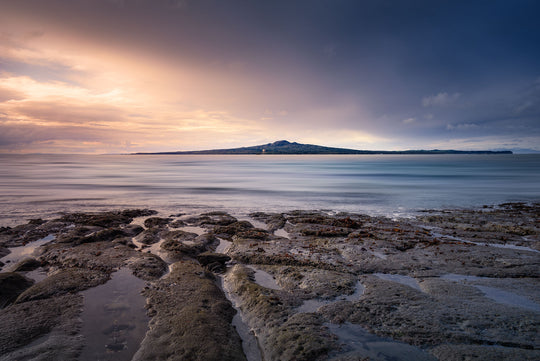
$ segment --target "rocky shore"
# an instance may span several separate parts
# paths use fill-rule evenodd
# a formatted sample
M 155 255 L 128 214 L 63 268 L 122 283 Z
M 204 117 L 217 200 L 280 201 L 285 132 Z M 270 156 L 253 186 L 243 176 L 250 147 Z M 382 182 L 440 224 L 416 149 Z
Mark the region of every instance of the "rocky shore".
M 146 209 L 64 214 L 52 220 L 34 219 L 20 226 L 0 228 L 0 360 L 123 360 L 529 360 L 540 360 L 540 204 L 511 203 L 470 210 L 427 210 L 410 219 L 392 219 L 359 214 L 304 211 L 281 213 L 257 212 L 241 218 L 221 211 L 199 214 L 162 214 Z M 98 299 L 104 306 L 89 312 L 91 304 Z M 90 326 L 87 320 L 97 317 L 107 320 Z M 120 296 L 135 286 L 137 295 Z M 105 341 L 92 341 L 92 334 L 100 335 Z M 140 311 L 147 316 L 130 317 Z

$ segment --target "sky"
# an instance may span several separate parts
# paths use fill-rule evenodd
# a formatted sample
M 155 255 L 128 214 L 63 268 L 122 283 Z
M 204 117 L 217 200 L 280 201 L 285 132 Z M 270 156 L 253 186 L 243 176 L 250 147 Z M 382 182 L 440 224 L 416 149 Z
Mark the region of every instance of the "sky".
M 433 149 L 540 149 L 540 1 L 505 1 L 293 0 L 0 0 L 0 153 L 121 153 L 209 149 L 257 145 L 284 139 L 308 144 L 376 150 Z

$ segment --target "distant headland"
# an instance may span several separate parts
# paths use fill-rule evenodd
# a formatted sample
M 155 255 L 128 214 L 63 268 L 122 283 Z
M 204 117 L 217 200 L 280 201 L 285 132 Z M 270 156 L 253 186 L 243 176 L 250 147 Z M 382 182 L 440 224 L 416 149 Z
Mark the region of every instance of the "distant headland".
M 271 143 L 255 146 L 225 149 L 220 149 L 193 151 L 158 152 L 148 153 L 133 153 L 138 155 L 147 154 L 159 154 L 170 155 L 174 154 L 183 155 L 193 155 L 197 154 L 204 155 L 222 155 L 263 154 L 286 155 L 319 154 L 389 154 L 512 154 L 512 151 L 489 151 L 485 150 L 479 151 L 443 150 L 433 149 L 435 150 L 415 150 L 393 151 L 384 151 L 362 150 L 330 147 L 308 144 L 302 144 L 295 142 L 290 142 L 286 140 L 282 140 Z

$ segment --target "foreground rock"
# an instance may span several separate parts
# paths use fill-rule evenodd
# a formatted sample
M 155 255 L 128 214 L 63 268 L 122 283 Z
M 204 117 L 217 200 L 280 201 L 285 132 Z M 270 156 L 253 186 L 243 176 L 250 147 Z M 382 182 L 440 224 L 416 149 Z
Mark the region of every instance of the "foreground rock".
M 143 341 L 139 350 L 133 360 L 244 360 L 241 341 L 231 324 L 235 312 L 230 303 L 216 285 L 214 277 L 197 264 L 191 261 L 173 263 L 171 274 L 157 282 L 149 289 L 145 290 L 144 294 L 148 299 L 148 313 L 153 316 L 150 325 L 150 330 Z
M 27 278 L 20 274 L 13 272 L 8 272 L 4 273 L 0 273 L 0 309 L 12 303 L 19 295 L 33 284 L 33 281 Z
M 69 294 L 60 296 L 14 304 L 0 311 L 0 323 L 4 331 L 0 333 L 0 360 L 5 361 L 36 359 L 48 359 L 61 360 L 76 359 L 84 344 L 82 339 L 77 335 L 81 325 L 79 317 L 82 307 L 82 296 Z
M 55 220 L 47 221 L 32 221 L 26 225 L 0 230 L 0 245 L 7 248 L 31 245 L 32 241 L 50 238 L 49 242 L 35 249 L 32 257 L 24 258 L 11 267 L 16 272 L 0 273 L 2 303 L 5 308 L 0 311 L 0 321 L 3 331 L 0 337 L 0 360 L 47 359 L 59 359 L 69 360 L 76 359 L 85 345 L 85 340 L 80 336 L 82 301 L 81 291 L 103 284 L 109 280 L 111 273 L 122 267 L 130 267 L 136 275 L 146 280 L 154 280 L 162 276 L 167 270 L 167 265 L 161 259 L 132 249 L 131 238 L 141 232 L 142 228 L 130 224 L 134 217 L 143 215 L 148 217 L 156 212 L 145 210 L 128 210 L 93 214 L 69 214 Z M 42 279 L 35 283 L 26 277 L 36 272 L 43 274 Z
M 264 359 L 273 360 L 319 360 L 326 359 L 330 350 L 337 348 L 336 340 L 326 329 L 323 325 L 323 320 L 318 314 L 294 314 L 290 305 L 284 304 L 285 294 L 267 289 L 253 282 L 253 271 L 237 264 L 226 276 L 226 286 L 238 299 L 238 303 L 259 341 L 259 344 L 263 350 Z
M 241 339 L 232 323 L 237 309 L 242 315 L 233 322 L 242 322 L 256 336 L 263 360 L 382 360 L 395 358 L 417 360 L 540 360 L 540 277 L 540 205 L 515 203 L 472 210 L 424 211 L 415 219 L 398 220 L 355 214 L 330 214 L 314 211 L 298 211 L 283 213 L 252 213 L 251 219 L 257 228 L 244 217 L 240 220 L 224 212 L 165 215 L 149 210 L 127 210 L 96 213 L 73 213 L 48 221 L 37 219 L 21 226 L 0 229 L 0 277 L 0 321 L 3 331 L 0 337 L 0 360 L 54 359 L 77 360 L 88 341 L 81 334 L 82 295 L 108 282 L 115 271 L 128 272 L 145 281 L 138 284 L 146 301 L 150 328 L 137 347 L 127 350 L 118 327 L 108 327 L 107 335 L 115 341 L 107 348 L 112 357 L 121 350 L 139 360 L 246 360 Z M 117 311 L 134 309 L 106 299 Z
M 377 335 L 420 347 L 419 354 L 427 359 L 453 360 L 471 357 L 482 360 L 503 359 L 533 359 L 540 356 L 540 346 L 537 331 L 540 326 L 540 284 L 539 280 L 540 256 L 537 250 L 540 243 L 538 224 L 540 206 L 518 204 L 473 211 L 432 212 L 413 221 L 406 220 L 394 221 L 385 218 L 346 214 L 331 216 L 318 212 L 293 212 L 281 215 L 286 219 L 284 228 L 287 238 L 256 232 L 237 232 L 228 253 L 236 262 L 254 265 L 270 273 L 283 289 L 277 290 L 261 286 L 247 269 L 236 267 L 226 276 L 226 284 L 237 297 L 250 325 L 258 334 L 266 359 L 275 360 L 322 359 L 331 358 L 358 359 L 369 358 L 369 354 L 360 349 L 352 351 L 352 345 L 325 330 L 325 325 L 340 324 L 359 325 Z M 301 317 L 309 317 L 300 323 L 309 333 L 310 337 L 289 334 L 295 329 L 284 325 Z M 276 216 L 257 213 L 256 217 L 274 227 Z M 276 342 L 291 337 L 300 341 L 297 349 Z M 363 295 L 351 300 L 354 285 L 358 280 L 363 287 Z

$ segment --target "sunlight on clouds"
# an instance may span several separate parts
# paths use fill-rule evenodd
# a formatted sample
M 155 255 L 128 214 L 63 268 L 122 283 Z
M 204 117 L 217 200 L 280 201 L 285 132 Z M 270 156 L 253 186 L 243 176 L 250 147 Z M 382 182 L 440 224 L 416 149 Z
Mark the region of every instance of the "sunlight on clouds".
M 255 79 L 246 71 L 249 67 L 243 59 L 237 61 L 235 66 L 222 67 L 207 61 L 196 63 L 180 58 L 166 58 L 138 48 L 117 49 L 106 44 L 73 37 L 53 27 L 30 34 L 23 23 L 9 25 L 18 31 L 0 35 L 0 58 L 21 66 L 0 74 L 2 89 L 7 95 L 7 100 L 0 99 L 0 127 L 4 129 L 4 135 L 0 137 L 0 150 L 6 145 L 28 151 L 85 152 L 168 151 L 254 145 L 282 139 L 334 146 L 360 147 L 384 144 L 386 139 L 348 128 L 351 119 L 370 119 L 361 110 L 357 99 L 341 99 L 338 104 L 331 102 L 313 105 L 310 93 L 296 83 L 289 84 L 271 74 L 257 74 Z
M 82 54 L 74 54 L 60 44 L 53 49 L 54 41 L 47 47 L 31 49 L 28 44 L 15 44 L 4 41 L 1 49 L 11 46 L 0 58 L 8 59 L 22 63 L 64 69 L 62 75 L 68 81 L 50 80 L 38 80 L 30 76 L 10 73 L 0 73 L 0 79 L 5 99 L 0 99 L 0 127 L 9 129 L 14 138 L 19 137 L 21 150 L 72 152 L 108 152 L 146 150 L 149 146 L 153 150 L 173 150 L 198 145 L 197 139 L 207 139 L 208 144 L 219 143 L 220 138 L 229 137 L 250 130 L 257 132 L 258 125 L 223 110 L 209 110 L 192 107 L 193 99 L 178 93 L 178 88 L 186 89 L 198 79 L 189 79 L 185 69 L 171 69 L 152 62 L 129 60 L 111 55 L 100 57 L 100 52 L 93 52 L 93 57 L 86 57 Z M 30 126 L 36 127 L 32 133 L 35 138 L 20 135 L 13 127 L 26 128 Z M 13 142 L 7 139 L 8 130 L 4 130 L 5 136 L 0 141 L 0 149 L 4 143 L 13 146 Z M 73 129 L 78 130 L 81 134 L 75 142 Z M 85 136 L 92 139 L 85 142 Z M 107 129 L 107 136 L 102 132 Z
M 375 149 L 382 149 L 391 142 L 391 139 L 386 138 L 351 129 L 337 129 L 333 130 L 328 130 L 323 134 L 319 134 L 315 136 L 307 136 L 300 139 L 303 142 L 313 144 L 323 144 L 327 146 L 342 147 L 346 147 L 356 149 Z
M 56 101 L 61 100 L 69 100 L 82 102 L 92 104 L 90 103 L 102 104 L 106 103 L 115 104 L 126 102 L 126 98 L 124 98 L 120 89 L 114 89 L 101 93 L 84 88 L 57 81 L 53 82 L 39 82 L 27 76 L 8 76 L 1 78 L 3 87 L 15 91 L 22 93 L 26 96 L 24 101 L 31 100 L 35 101 L 44 100 Z

